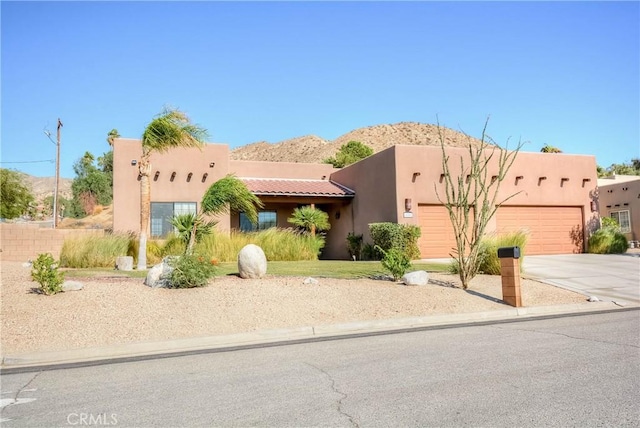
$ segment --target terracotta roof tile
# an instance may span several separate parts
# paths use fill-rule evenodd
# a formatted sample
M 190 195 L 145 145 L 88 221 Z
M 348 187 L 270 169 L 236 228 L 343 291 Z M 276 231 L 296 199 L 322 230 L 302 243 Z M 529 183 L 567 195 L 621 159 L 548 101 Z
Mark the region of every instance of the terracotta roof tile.
M 318 196 L 351 198 L 355 195 L 354 191 L 332 181 L 328 180 L 296 179 L 274 179 L 252 178 L 241 178 L 249 190 L 256 195 L 287 196 Z

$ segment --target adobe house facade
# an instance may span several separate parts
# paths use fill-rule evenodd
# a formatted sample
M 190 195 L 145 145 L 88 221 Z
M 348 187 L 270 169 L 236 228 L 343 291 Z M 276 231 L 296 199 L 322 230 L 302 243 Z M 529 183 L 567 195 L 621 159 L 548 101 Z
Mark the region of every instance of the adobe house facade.
M 152 215 L 149 233 L 153 236 L 160 236 L 171 231 L 168 221 L 173 214 L 198 210 L 205 190 L 217 180 L 231 173 L 244 181 L 248 188 L 264 202 L 265 206 L 260 214 L 260 227 L 290 227 L 287 221 L 296 207 L 312 204 L 329 214 L 331 228 L 327 233 L 323 258 L 347 259 L 346 237 L 350 233 L 363 234 L 365 242 L 371 242 L 367 224 L 375 222 L 394 222 L 418 225 L 422 233 L 419 245 L 422 258 L 447 257 L 454 243 L 449 217 L 437 194 L 444 195 L 441 148 L 436 146 L 393 146 L 345 168 L 338 170 L 327 164 L 265 162 L 230 160 L 228 146 L 223 144 L 208 144 L 202 149 L 178 149 L 162 155 L 152 154 L 151 193 Z M 499 209 L 488 228 L 487 233 L 524 230 L 530 233 L 527 254 L 556 254 L 582 252 L 587 236 L 598 224 L 597 206 L 592 203 L 597 183 L 595 158 L 591 156 L 520 152 L 501 186 L 501 198 L 517 194 Z M 140 140 L 118 139 L 114 143 L 114 231 L 139 232 L 140 198 L 137 163 L 142 153 Z M 250 226 L 243 218 L 242 212 L 217 217 L 220 232 L 235 229 L 247 230 Z M 451 161 L 450 169 L 453 175 L 459 173 L 459 157 L 468 157 L 468 149 L 446 148 Z
M 628 241 L 640 241 L 640 176 L 616 175 L 612 176 L 598 179 L 598 184 L 599 190 L 598 194 L 600 215 L 604 217 L 612 217 L 616 219 L 621 226 L 621 231 L 626 236 Z

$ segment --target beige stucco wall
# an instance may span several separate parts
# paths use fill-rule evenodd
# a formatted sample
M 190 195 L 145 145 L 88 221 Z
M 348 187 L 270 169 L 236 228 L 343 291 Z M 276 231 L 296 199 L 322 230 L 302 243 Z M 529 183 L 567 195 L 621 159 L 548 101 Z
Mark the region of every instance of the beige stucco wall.
M 256 161 L 229 160 L 229 171 L 234 173 L 237 177 L 252 178 L 274 178 L 297 179 L 328 179 L 332 173 L 338 170 L 329 164 L 315 163 L 272 162 Z
M 635 241 L 640 240 L 640 176 L 626 181 L 617 182 L 612 179 L 600 179 L 599 182 L 598 203 L 601 216 L 610 216 L 612 211 L 618 211 L 629 210 L 631 231 L 630 233 L 625 234 L 628 240 Z
M 201 198 L 210 185 L 227 174 L 229 161 L 227 145 L 217 144 L 208 144 L 201 150 L 196 148 L 184 149 L 174 149 L 166 154 L 154 153 L 151 157 L 151 201 L 156 202 L 196 202 L 199 209 Z M 114 231 L 138 231 L 140 219 L 140 183 L 138 179 L 138 167 L 130 164 L 132 160 L 139 160 L 142 152 L 140 140 L 126 139 L 116 139 L 113 146 L 114 158 Z M 221 216 L 218 220 L 220 229 L 229 229 L 229 216 Z M 186 181 L 189 174 L 193 174 L 190 181 Z M 175 178 L 171 182 L 171 176 L 175 172 Z M 159 172 L 157 180 L 153 177 Z
M 368 224 L 376 222 L 398 222 L 398 202 L 399 198 L 396 192 L 396 155 L 395 148 L 391 147 L 332 174 L 331 179 L 355 191 L 356 195 L 351 205 L 352 225 L 352 232 L 357 235 L 362 234 L 365 242 L 371 242 L 370 238 Z M 346 255 L 346 232 L 342 241 Z
M 436 146 L 414 146 L 396 145 L 333 174 L 331 178 L 356 190 L 356 197 L 353 203 L 355 233 L 364 235 L 366 240 L 370 239 L 368 233 L 368 223 L 386 221 L 418 225 L 417 210 L 418 204 L 441 204 L 438 195 L 445 200 L 445 188 L 440 176 L 443 172 L 441 148 Z M 520 152 L 501 185 L 498 203 L 511 195 L 518 193 L 504 204 L 514 206 L 568 206 L 581 207 L 584 214 L 585 238 L 597 223 L 597 213 L 591 211 L 590 203 L 597 184 L 595 156 Z M 460 160 L 469 165 L 469 150 L 460 148 L 447 148 L 446 152 L 449 157 L 449 166 L 452 176 L 457 177 L 460 173 Z M 497 174 L 497 152 L 487 173 L 489 177 Z M 405 217 L 405 199 L 411 199 L 413 217 Z M 488 232 L 496 229 L 495 217 L 489 224 Z

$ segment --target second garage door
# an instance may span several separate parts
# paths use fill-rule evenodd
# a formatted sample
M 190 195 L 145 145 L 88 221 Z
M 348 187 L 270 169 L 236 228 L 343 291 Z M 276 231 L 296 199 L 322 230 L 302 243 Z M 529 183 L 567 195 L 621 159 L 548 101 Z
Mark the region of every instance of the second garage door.
M 508 206 L 498 208 L 496 215 L 497 229 L 499 233 L 521 230 L 529 232 L 529 237 L 526 248 L 526 254 L 566 254 L 582 252 L 582 236 L 583 224 L 582 207 L 539 207 Z

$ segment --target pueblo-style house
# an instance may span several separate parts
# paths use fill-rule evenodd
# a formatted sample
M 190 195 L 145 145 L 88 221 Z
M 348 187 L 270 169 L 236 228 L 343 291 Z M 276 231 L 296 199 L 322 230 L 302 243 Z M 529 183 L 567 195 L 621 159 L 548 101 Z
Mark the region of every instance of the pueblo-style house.
M 169 219 L 180 213 L 198 212 L 204 191 L 217 180 L 231 173 L 244 182 L 250 190 L 264 202 L 257 226 L 247 221 L 243 213 L 235 212 L 217 218 L 220 232 L 235 229 L 246 231 L 274 227 L 286 228 L 291 226 L 287 221 L 296 207 L 313 204 L 329 214 L 331 228 L 327 233 L 322 257 L 329 259 L 348 259 L 346 238 L 349 233 L 363 234 L 365 242 L 370 242 L 368 224 L 376 222 L 393 222 L 418 225 L 421 229 L 419 246 L 422 258 L 448 257 L 455 243 L 448 215 L 437 194 L 444 195 L 442 151 L 440 146 L 395 145 L 342 169 L 337 169 L 328 164 L 231 160 L 228 144 L 208 144 L 202 149 L 175 149 L 166 154 L 153 154 L 151 160 L 151 219 L 148 232 L 151 237 L 163 237 L 173 230 Z M 529 232 L 527 254 L 558 254 L 583 252 L 588 235 L 598 223 L 597 203 L 594 198 L 597 181 L 595 156 L 520 152 L 501 185 L 498 200 L 517 194 L 499 207 L 486 233 L 497 233 L 520 230 Z M 140 187 L 137 164 L 142 153 L 140 140 L 118 138 L 114 143 L 114 231 L 139 232 L 140 210 Z M 459 173 L 459 160 L 468 156 L 468 149 L 448 147 L 451 174 Z

